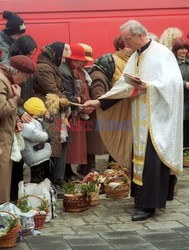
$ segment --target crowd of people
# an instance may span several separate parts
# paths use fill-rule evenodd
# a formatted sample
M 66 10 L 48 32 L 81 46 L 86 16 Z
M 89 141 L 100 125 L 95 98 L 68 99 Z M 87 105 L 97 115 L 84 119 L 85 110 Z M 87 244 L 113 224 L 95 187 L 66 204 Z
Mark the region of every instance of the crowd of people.
M 182 172 L 182 153 L 184 137 L 184 147 L 189 145 L 188 127 L 189 123 L 189 61 L 188 56 L 189 44 L 182 36 L 182 31 L 176 28 L 170 28 L 164 31 L 160 39 L 161 43 L 157 42 L 157 36 L 148 32 L 144 26 L 135 20 L 131 20 L 121 26 L 121 35 L 113 40 L 115 53 L 107 53 L 96 59 L 90 69 L 86 70 L 87 62 L 93 62 L 93 50 L 90 45 L 79 43 L 69 44 L 59 41 L 44 45 L 39 54 L 35 66 L 31 60 L 38 49 L 34 38 L 26 34 L 26 26 L 23 20 L 15 13 L 4 11 L 3 18 L 7 20 L 5 27 L 0 33 L 0 48 L 1 54 L 0 65 L 0 204 L 18 199 L 18 184 L 23 178 L 23 167 L 24 163 L 31 169 L 31 182 L 39 183 L 48 177 L 54 185 L 61 186 L 63 181 L 69 181 L 80 178 L 95 170 L 95 155 L 109 154 L 110 160 L 114 160 L 131 169 L 131 194 L 135 199 L 135 211 L 131 220 L 141 220 L 146 219 L 154 214 L 156 208 L 166 207 L 166 200 L 172 200 L 176 181 L 176 175 Z M 117 130 L 109 131 L 100 128 L 99 121 L 103 120 L 132 121 L 132 129 L 127 131 Z M 125 82 L 124 72 L 137 76 L 130 85 Z M 72 169 L 72 164 L 77 164 L 77 175 Z

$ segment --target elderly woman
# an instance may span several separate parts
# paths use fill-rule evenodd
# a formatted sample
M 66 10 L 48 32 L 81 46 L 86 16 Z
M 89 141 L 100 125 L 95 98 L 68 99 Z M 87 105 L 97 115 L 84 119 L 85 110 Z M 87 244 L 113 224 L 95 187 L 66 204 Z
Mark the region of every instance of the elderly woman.
M 41 53 L 38 57 L 37 62 L 37 67 L 36 72 L 33 79 L 35 96 L 39 97 L 44 101 L 47 94 L 54 94 L 61 98 L 64 97 L 64 81 L 63 77 L 58 68 L 63 60 L 71 54 L 69 45 L 62 42 L 55 42 L 48 45 L 43 48 Z M 60 186 L 63 179 L 64 179 L 65 167 L 65 162 L 67 151 L 67 142 L 61 143 L 61 129 L 57 129 L 56 122 L 60 121 L 61 115 L 61 111 L 62 113 L 64 107 L 60 107 L 58 114 L 54 118 L 54 122 L 50 124 L 48 128 L 48 132 L 52 137 L 51 145 L 52 149 L 52 155 L 54 163 L 53 168 L 53 176 L 47 171 L 46 177 L 53 178 L 54 183 Z M 36 168 L 32 174 L 33 178 L 32 182 L 35 182 L 35 177 L 39 178 L 38 177 L 42 170 Z M 46 169 L 48 169 L 49 166 L 46 166 Z
M 35 69 L 32 61 L 28 58 L 22 55 L 18 56 L 11 57 L 10 64 L 9 68 L 2 64 L 0 64 L 0 147 L 3 151 L 0 163 L 0 203 L 2 203 L 10 201 L 10 188 L 11 184 L 12 164 L 10 159 L 12 146 L 13 142 L 13 137 L 15 129 L 20 132 L 22 128 L 20 121 L 16 120 L 17 114 L 16 116 L 17 108 L 17 103 L 20 97 L 21 88 L 18 85 L 20 84 L 28 78 L 30 74 L 34 73 Z
M 184 141 L 184 147 L 189 147 L 189 58 L 187 57 L 189 50 L 189 44 L 186 40 L 182 38 L 177 38 L 179 39 L 176 39 L 173 45 L 173 49 L 172 50 L 177 60 L 183 78 L 184 94 L 184 133 L 183 137 Z
M 10 62 L 10 58 L 17 55 L 24 55 L 31 59 L 32 59 L 37 49 L 37 46 L 35 40 L 30 36 L 28 35 L 24 35 L 20 37 L 11 45 L 7 58 L 1 63 L 6 64 L 10 65 L 9 64 Z M 18 115 L 22 122 L 27 123 L 31 122 L 32 119 L 30 115 L 24 109 L 22 104 L 31 97 L 33 97 L 34 93 L 33 86 L 33 79 L 31 75 L 27 80 L 20 85 L 21 89 L 21 96 L 22 102 L 17 108 L 17 115 Z M 11 194 L 11 201 L 13 201 L 17 200 L 18 196 L 18 183 L 23 180 L 23 166 L 24 162 L 22 158 L 21 161 L 17 162 L 13 161 L 12 170 Z
M 103 55 L 97 59 L 95 61 L 92 67 L 89 71 L 89 74 L 92 80 L 92 83 L 89 91 L 91 99 L 94 100 L 98 98 L 107 92 L 112 88 L 113 84 L 113 78 L 118 80 L 121 75 L 122 71 L 124 67 L 131 52 L 131 50 L 128 50 L 128 56 L 124 56 L 123 52 L 119 53 L 115 55 L 108 53 Z M 90 116 L 90 120 L 93 124 L 90 131 L 87 131 L 87 145 L 88 161 L 88 165 L 95 168 L 95 155 L 102 155 L 108 153 L 113 156 L 117 155 L 116 148 L 115 149 L 116 141 L 115 137 L 115 144 L 109 144 L 107 138 L 113 136 L 113 131 L 109 131 L 106 133 L 107 129 L 105 129 L 105 122 L 111 121 L 111 116 L 106 115 L 103 119 L 100 118 L 98 113 L 95 109 Z M 122 50 L 125 45 L 122 44 L 116 40 L 114 41 L 120 45 L 115 49 L 118 51 L 118 47 L 122 46 Z M 131 102 L 127 101 L 127 110 L 130 110 L 130 103 Z M 108 161 L 119 159 L 114 157 L 114 159 L 110 156 Z M 87 174 L 87 167 L 85 167 L 84 174 Z M 119 136 L 120 132 L 118 129 L 116 136 Z M 118 54 L 121 59 L 118 59 Z M 128 121 L 130 118 L 128 115 Z
M 83 47 L 79 44 L 71 44 L 70 46 L 72 53 L 71 55 L 61 67 L 60 69 L 63 76 L 64 80 L 65 93 L 69 101 L 76 103 L 83 103 L 90 99 L 89 92 L 89 85 L 91 84 L 91 80 L 88 74 L 84 69 L 86 65 L 88 60 L 85 56 L 85 51 Z M 86 136 L 86 132 L 85 121 L 89 119 L 89 117 L 86 111 L 79 108 L 75 108 L 77 109 L 72 109 L 72 114 L 70 119 L 70 123 L 72 124 L 71 138 L 72 142 L 68 146 L 67 162 L 66 169 L 65 180 L 69 181 L 79 177 L 72 171 L 71 164 L 83 165 L 87 164 L 87 151 Z M 80 128 L 77 127 L 81 124 Z

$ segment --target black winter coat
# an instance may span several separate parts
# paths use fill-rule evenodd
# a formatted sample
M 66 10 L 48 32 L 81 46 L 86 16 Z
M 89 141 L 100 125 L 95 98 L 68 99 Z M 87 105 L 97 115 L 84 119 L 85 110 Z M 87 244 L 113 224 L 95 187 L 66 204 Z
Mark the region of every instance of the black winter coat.
M 183 78 L 184 90 L 184 120 L 189 120 L 189 89 L 186 88 L 185 83 L 188 82 L 189 82 L 189 58 L 185 59 L 186 60 L 182 60 L 178 58 L 177 57 L 178 64 L 181 71 L 181 73 Z

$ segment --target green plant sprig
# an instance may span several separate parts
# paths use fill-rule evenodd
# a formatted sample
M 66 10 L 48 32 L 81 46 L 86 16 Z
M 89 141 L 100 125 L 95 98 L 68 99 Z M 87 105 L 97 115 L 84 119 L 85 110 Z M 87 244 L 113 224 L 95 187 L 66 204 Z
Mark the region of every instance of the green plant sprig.
M 33 207 L 29 206 L 28 201 L 28 195 L 24 194 L 24 196 L 19 199 L 17 207 L 21 210 L 21 212 L 25 213 L 29 212 L 32 208 Z

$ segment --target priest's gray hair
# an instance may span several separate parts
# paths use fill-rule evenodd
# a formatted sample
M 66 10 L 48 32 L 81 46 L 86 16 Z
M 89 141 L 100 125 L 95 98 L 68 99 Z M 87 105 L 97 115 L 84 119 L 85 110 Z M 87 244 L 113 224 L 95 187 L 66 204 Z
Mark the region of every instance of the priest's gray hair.
M 144 36 L 148 35 L 147 34 L 147 29 L 139 22 L 135 20 L 130 20 L 119 27 L 121 28 L 119 29 L 124 30 L 125 28 L 129 28 L 131 33 L 134 35 L 140 34 Z

